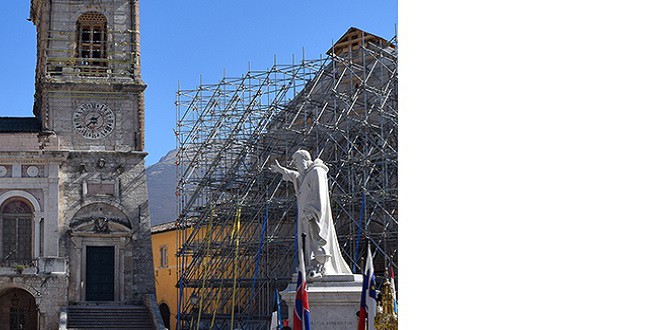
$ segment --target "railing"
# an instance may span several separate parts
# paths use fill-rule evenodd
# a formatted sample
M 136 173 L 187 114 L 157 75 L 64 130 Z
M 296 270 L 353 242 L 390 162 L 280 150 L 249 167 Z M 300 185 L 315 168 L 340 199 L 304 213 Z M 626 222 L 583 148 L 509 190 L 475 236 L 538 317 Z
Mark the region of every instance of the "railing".
M 81 38 L 76 31 L 60 31 L 56 30 L 48 31 L 47 38 L 40 41 L 43 47 L 38 55 L 38 62 L 41 66 L 39 74 L 57 80 L 63 80 L 83 78 L 118 79 L 125 80 L 139 77 L 139 47 L 135 38 L 136 31 L 124 30 L 109 30 L 101 42 L 88 45 L 80 44 Z M 86 52 L 80 53 L 73 51 L 77 49 L 81 50 L 81 47 L 93 47 L 100 51 L 91 52 L 89 57 L 83 57 Z
M 104 58 L 48 58 L 46 66 L 46 76 L 51 77 L 92 77 L 115 78 L 134 78 L 136 69 L 133 60 L 123 60 Z

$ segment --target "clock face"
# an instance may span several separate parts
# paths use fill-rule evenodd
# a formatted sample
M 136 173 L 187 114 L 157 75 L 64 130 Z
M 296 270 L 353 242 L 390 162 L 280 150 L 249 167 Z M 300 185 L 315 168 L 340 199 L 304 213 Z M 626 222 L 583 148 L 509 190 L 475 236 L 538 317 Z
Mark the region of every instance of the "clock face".
M 90 102 L 82 105 L 74 112 L 73 121 L 75 130 L 84 137 L 90 139 L 99 139 L 108 136 L 113 130 L 115 126 L 115 114 L 106 105 L 94 102 Z

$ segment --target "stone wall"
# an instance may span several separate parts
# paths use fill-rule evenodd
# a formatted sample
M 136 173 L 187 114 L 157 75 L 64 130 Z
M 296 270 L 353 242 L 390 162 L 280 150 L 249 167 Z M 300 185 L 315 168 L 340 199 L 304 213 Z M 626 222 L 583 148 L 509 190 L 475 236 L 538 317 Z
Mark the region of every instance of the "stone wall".
M 136 137 L 135 133 L 138 129 L 138 123 L 137 114 L 139 105 L 136 93 L 117 93 L 112 97 L 90 97 L 83 98 L 78 96 L 72 91 L 63 90 L 62 85 L 59 92 L 48 93 L 49 119 L 46 126 L 57 132 L 60 149 L 78 150 L 130 151 L 136 149 Z M 74 128 L 74 121 L 73 114 L 76 109 L 91 103 L 104 105 L 113 112 L 115 121 L 113 130 L 108 136 L 97 139 L 89 139 L 76 132 Z M 99 86 L 89 86 L 93 89 L 103 90 L 109 88 L 109 84 Z
M 1 134 L 0 137 L 1 141 L 0 146 L 0 151 L 30 150 L 40 150 L 39 146 L 38 135 L 35 133 L 14 133 L 12 134 Z
M 61 204 L 63 208 L 63 225 L 61 239 L 61 250 L 66 251 L 71 261 L 70 272 L 73 278 L 81 279 L 84 269 L 80 267 L 85 246 L 97 240 L 106 244 L 118 246 L 122 272 L 118 274 L 119 286 L 125 286 L 118 297 L 127 302 L 140 303 L 143 294 L 155 294 L 155 286 L 153 276 L 153 263 L 150 236 L 150 225 L 147 201 L 146 178 L 143 158 L 146 153 L 132 152 L 126 153 L 104 152 L 71 152 L 67 162 L 62 166 L 63 190 Z M 128 228 L 125 233 L 122 227 L 109 233 L 94 232 L 91 221 L 101 217 L 112 219 L 119 225 Z M 69 298 L 70 302 L 84 300 L 79 290 L 80 286 L 74 280 L 70 283 Z M 108 182 L 113 189 L 104 191 L 100 194 L 89 193 L 88 185 Z M 72 239 L 76 235 L 87 238 Z

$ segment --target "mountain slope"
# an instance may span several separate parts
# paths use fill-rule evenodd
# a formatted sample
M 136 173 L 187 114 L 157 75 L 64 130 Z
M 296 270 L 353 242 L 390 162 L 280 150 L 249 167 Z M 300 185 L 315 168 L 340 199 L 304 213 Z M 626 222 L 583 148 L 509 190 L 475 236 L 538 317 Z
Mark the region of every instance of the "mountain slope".
M 176 150 L 171 150 L 156 163 L 150 166 L 146 169 L 147 173 L 147 185 L 149 201 L 149 207 L 152 226 L 176 220 L 176 205 L 177 200 L 175 195 L 176 189 Z

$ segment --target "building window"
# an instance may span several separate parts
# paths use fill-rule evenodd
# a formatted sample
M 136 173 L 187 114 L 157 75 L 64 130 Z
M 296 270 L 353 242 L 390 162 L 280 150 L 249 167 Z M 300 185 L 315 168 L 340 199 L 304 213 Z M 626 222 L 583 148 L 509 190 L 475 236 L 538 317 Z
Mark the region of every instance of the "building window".
M 107 22 L 106 18 L 103 14 L 96 12 L 88 12 L 81 15 L 77 21 L 77 34 L 78 38 L 77 45 L 77 57 L 79 58 L 82 72 L 103 72 L 107 66 Z
M 169 306 L 165 303 L 161 303 L 159 306 L 159 310 L 164 323 L 165 327 L 170 328 L 170 311 Z
M 20 200 L 15 200 L 7 202 L 3 205 L 0 217 L 2 224 L 0 228 L 2 232 L 2 259 L 4 263 L 21 264 L 28 264 L 32 259 L 32 237 L 33 227 L 32 229 L 33 212 L 30 206 L 26 203 Z
M 168 249 L 166 245 L 160 247 L 160 266 L 161 268 L 165 268 L 168 267 Z

